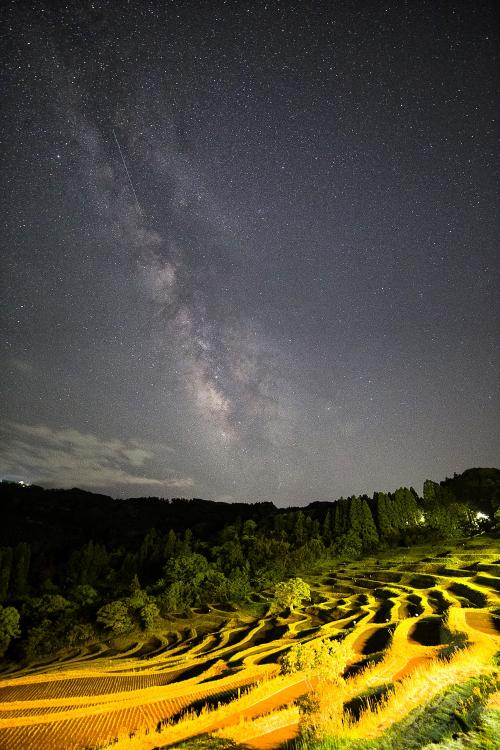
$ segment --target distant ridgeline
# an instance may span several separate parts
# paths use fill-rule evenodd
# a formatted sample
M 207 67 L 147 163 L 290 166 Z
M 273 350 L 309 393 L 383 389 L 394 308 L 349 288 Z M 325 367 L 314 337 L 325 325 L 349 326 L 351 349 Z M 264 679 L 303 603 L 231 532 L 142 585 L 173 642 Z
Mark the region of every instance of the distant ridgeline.
M 2 523 L 0 527 L 0 653 L 17 648 L 14 658 L 33 658 L 93 637 L 99 633 L 99 611 L 121 597 L 132 624 L 144 624 L 144 611 L 160 616 L 215 602 L 236 602 L 308 568 L 323 558 L 355 559 L 388 547 L 457 538 L 500 527 L 500 469 L 471 469 L 439 483 L 425 481 L 422 499 L 413 489 L 401 488 L 392 493 L 377 492 L 372 496 L 356 496 L 331 502 L 314 502 L 306 507 L 279 509 L 270 502 L 252 504 L 211 502 L 199 499 L 134 498 L 122 501 L 80 490 L 50 490 L 8 482 L 1 482 Z M 17 627 L 12 623 L 21 612 L 22 639 L 12 636 Z M 10 636 L 2 633 L 2 620 L 9 612 Z

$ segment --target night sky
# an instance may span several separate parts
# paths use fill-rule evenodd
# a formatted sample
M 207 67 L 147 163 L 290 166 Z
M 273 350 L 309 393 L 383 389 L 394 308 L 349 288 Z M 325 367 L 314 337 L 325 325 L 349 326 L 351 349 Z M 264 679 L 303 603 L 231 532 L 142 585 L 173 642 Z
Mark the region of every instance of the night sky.
M 498 458 L 498 327 L 495 183 L 496 137 L 494 3 L 382 2 L 173 1 L 97 2 L 4 2 L 2 13 L 1 203 L 2 289 L 2 424 L 1 477 L 52 486 L 79 487 L 118 496 L 160 495 L 297 504 L 413 484 L 420 492 L 424 478 L 441 479 L 472 466 L 494 466 Z

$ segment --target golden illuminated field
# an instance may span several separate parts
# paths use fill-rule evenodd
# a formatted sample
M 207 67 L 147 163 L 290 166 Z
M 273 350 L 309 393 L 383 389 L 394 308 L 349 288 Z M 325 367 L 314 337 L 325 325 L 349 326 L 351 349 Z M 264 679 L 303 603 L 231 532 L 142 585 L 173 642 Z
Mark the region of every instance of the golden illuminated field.
M 418 707 L 426 705 L 445 690 L 482 675 L 490 676 L 488 706 L 494 712 L 500 705 L 493 660 L 500 647 L 498 609 L 500 605 L 500 551 L 497 544 L 477 538 L 453 549 L 444 545 L 385 553 L 380 557 L 345 565 L 330 565 L 309 578 L 314 599 L 288 617 L 269 614 L 257 619 L 248 612 L 211 612 L 206 618 L 219 616 L 220 626 L 213 632 L 198 636 L 208 627 L 201 612 L 188 630 L 156 637 L 118 653 L 103 650 L 8 674 L 0 682 L 0 749 L 5 750 L 95 748 L 119 739 L 112 747 L 144 750 L 171 745 L 209 732 L 215 748 L 222 737 L 255 748 L 275 748 L 296 736 L 305 723 L 319 735 L 375 740 Z M 308 669 L 281 676 L 279 658 L 295 643 L 311 643 L 326 638 L 345 652 L 345 679 Z M 316 704 L 306 721 L 300 714 L 296 699 L 314 691 Z

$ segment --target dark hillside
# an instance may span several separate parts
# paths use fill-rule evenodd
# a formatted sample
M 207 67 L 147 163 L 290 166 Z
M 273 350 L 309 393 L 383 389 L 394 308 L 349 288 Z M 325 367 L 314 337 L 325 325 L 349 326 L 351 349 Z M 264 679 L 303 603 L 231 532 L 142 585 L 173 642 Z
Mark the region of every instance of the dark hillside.
M 122 545 L 133 547 L 141 542 L 147 532 L 152 528 L 164 533 L 170 529 L 183 533 L 189 528 L 197 538 L 208 539 L 225 525 L 250 518 L 260 521 L 277 511 L 272 503 L 248 504 L 232 504 L 195 499 L 161 499 L 157 497 L 135 498 L 120 500 L 74 488 L 67 490 L 47 490 L 35 485 L 23 486 L 16 483 L 1 482 L 0 487 L 0 501 L 2 509 L 3 522 L 0 528 L 0 546 L 27 542 L 36 547 L 74 548 L 90 540 L 114 547 Z
M 490 515 L 500 506 L 500 470 L 495 468 L 471 468 L 459 475 L 455 474 L 453 478 L 448 478 L 439 483 L 444 487 L 452 491 L 457 500 L 467 503 L 472 507 L 477 510 Z

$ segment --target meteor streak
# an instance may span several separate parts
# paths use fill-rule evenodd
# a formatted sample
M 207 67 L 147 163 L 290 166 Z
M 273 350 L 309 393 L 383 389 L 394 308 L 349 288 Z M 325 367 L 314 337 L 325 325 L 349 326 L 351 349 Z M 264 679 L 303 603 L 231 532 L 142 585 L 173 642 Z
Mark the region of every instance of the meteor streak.
M 138 200 L 136 192 L 125 160 L 117 137 L 114 129 L 112 130 L 114 138 L 116 144 L 124 167 L 128 178 L 131 189 L 133 193 L 137 209 L 142 215 L 142 208 Z

